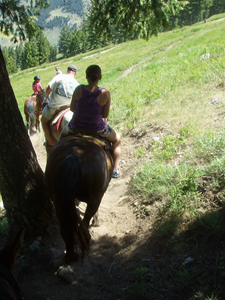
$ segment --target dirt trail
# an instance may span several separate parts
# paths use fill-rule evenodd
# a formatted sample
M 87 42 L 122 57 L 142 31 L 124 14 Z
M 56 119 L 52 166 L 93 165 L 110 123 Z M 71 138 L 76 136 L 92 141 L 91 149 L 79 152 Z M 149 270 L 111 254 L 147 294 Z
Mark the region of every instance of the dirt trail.
M 44 241 L 41 236 L 39 240 L 40 245 L 32 250 L 28 249 L 24 250 L 23 266 L 18 266 L 20 276 L 19 280 L 26 299 L 39 300 L 104 299 L 125 299 L 124 296 L 129 288 L 132 275 L 136 267 L 140 265 L 144 258 L 148 263 L 148 254 L 140 247 L 147 228 L 144 220 L 136 218 L 133 212 L 135 208 L 133 205 L 134 201 L 133 197 L 129 193 L 128 184 L 132 174 L 135 169 L 135 158 L 132 152 L 138 144 L 132 139 L 127 138 L 123 140 L 123 150 L 121 159 L 120 170 L 121 176 L 117 179 L 112 179 L 108 189 L 103 198 L 99 211 L 100 227 L 91 228 L 92 239 L 91 244 L 91 252 L 89 257 L 85 257 L 83 264 L 79 262 L 71 266 L 71 282 L 68 282 L 56 274 L 59 268 L 55 259 L 61 252 L 65 250 L 64 244 L 58 229 L 53 227 L 49 241 Z M 40 166 L 44 171 L 46 162 L 43 134 L 34 134 L 31 138 Z M 139 258 L 135 261 L 133 261 L 134 256 Z M 138 253 L 141 248 L 143 253 Z M 81 205 L 81 211 L 85 207 Z

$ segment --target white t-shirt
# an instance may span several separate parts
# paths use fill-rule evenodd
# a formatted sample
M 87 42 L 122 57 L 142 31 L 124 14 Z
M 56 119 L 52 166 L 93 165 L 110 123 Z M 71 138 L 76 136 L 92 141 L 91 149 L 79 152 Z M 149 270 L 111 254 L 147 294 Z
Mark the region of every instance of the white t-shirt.
M 59 74 L 54 77 L 48 84 L 52 91 L 51 90 L 50 98 L 49 107 L 54 108 L 58 108 L 65 105 L 70 106 L 71 101 L 73 93 L 75 89 L 79 84 L 77 80 L 72 76 L 67 74 Z

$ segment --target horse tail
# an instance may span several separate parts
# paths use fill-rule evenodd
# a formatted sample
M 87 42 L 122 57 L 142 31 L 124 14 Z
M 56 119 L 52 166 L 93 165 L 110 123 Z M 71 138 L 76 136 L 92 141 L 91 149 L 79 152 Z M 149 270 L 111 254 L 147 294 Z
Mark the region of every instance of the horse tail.
M 33 101 L 29 101 L 27 104 L 27 112 L 28 112 L 31 123 L 31 127 L 33 127 L 35 124 L 36 119 L 35 110 L 34 103 Z
M 87 227 L 82 221 L 79 209 L 76 207 L 75 202 L 77 198 L 78 189 L 82 175 L 81 167 L 78 159 L 75 154 L 71 153 L 64 158 L 63 162 L 57 168 L 57 162 L 55 159 L 54 154 L 48 162 L 46 168 L 46 172 L 45 172 L 50 190 L 54 191 L 53 200 L 55 205 L 56 211 L 57 216 L 60 224 L 61 234 L 67 246 L 67 251 L 69 246 L 74 249 L 74 244 L 76 247 L 77 240 L 82 253 L 82 261 L 85 254 L 89 253 L 90 244 L 90 240 L 91 236 Z M 71 254 L 67 253 L 68 257 Z

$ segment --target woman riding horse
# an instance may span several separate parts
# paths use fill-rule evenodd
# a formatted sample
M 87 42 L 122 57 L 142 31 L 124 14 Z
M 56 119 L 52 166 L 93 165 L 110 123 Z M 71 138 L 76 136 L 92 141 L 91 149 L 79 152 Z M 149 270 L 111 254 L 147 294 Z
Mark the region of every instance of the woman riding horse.
M 43 107 L 48 103 L 48 99 L 46 99 L 44 90 L 42 88 L 41 92 L 40 90 L 37 95 L 33 95 L 28 97 L 25 101 L 24 106 L 24 112 L 26 120 L 26 126 L 29 134 L 30 133 L 31 135 L 31 129 L 35 126 L 37 131 L 38 129 L 40 132 L 40 123 L 39 118 L 42 112 Z M 37 101 L 37 97 L 40 97 L 39 103 L 40 101 L 39 107 Z
M 36 75 L 35 77 L 34 75 L 34 81 L 32 85 L 33 92 L 32 96 L 28 97 L 25 101 L 24 106 L 24 112 L 26 120 L 26 126 L 29 134 L 30 133 L 31 135 L 31 130 L 35 125 L 37 131 L 38 129 L 40 132 L 40 124 L 39 117 L 41 114 L 42 109 L 39 109 L 39 111 L 36 107 L 36 95 L 42 91 L 42 87 L 40 83 L 40 76 Z

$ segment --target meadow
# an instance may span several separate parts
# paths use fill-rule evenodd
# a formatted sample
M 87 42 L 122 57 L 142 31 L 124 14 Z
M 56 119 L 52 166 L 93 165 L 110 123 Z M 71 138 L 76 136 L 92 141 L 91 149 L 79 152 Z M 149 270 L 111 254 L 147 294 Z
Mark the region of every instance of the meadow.
M 19 109 L 23 116 L 23 107 L 25 99 L 32 93 L 31 85 L 34 75 L 41 75 L 41 83 L 44 89 L 55 74 L 56 64 L 65 73 L 68 65 L 72 63 L 76 65 L 78 69 L 77 79 L 79 83 L 85 83 L 85 69 L 92 64 L 98 64 L 102 69 L 103 78 L 100 85 L 110 90 L 112 99 L 111 111 L 109 118 L 111 124 L 124 137 L 133 129 L 146 130 L 146 124 L 169 128 L 169 135 L 154 143 L 150 148 L 151 160 L 151 165 L 159 162 L 163 164 L 164 168 L 176 158 L 178 153 L 182 152 L 182 158 L 179 164 L 186 174 L 187 167 L 196 168 L 206 167 L 206 163 L 210 165 L 216 159 L 222 159 L 223 149 L 224 112 L 225 104 L 224 92 L 225 44 L 223 37 L 225 32 L 223 19 L 217 21 L 197 24 L 172 31 L 159 34 L 158 37 L 152 37 L 149 41 L 137 40 L 109 47 L 55 62 L 50 64 L 45 64 L 40 67 L 26 70 L 11 76 L 10 80 L 18 103 Z M 143 198 L 146 198 L 145 177 L 133 182 L 139 196 L 143 194 Z M 141 157 L 148 153 L 149 149 L 141 149 Z M 148 165 L 143 167 L 149 170 Z M 148 190 L 147 195 L 152 194 Z
M 112 99 L 111 111 L 109 118 L 110 124 L 121 134 L 122 138 L 127 136 L 134 130 L 146 132 L 150 124 L 162 128 L 167 128 L 167 134 L 162 135 L 160 139 L 153 141 L 146 147 L 137 147 L 134 154 L 141 160 L 136 172 L 130 183 L 130 188 L 140 204 L 138 208 L 147 220 L 154 199 L 160 202 L 159 215 L 152 229 L 157 238 L 174 237 L 174 249 L 180 245 L 181 233 L 187 231 L 194 233 L 193 243 L 197 233 L 204 232 L 205 236 L 222 235 L 225 217 L 224 208 L 224 196 L 225 176 L 224 171 L 225 157 L 224 153 L 225 139 L 225 75 L 224 71 L 225 67 L 225 23 L 223 15 L 211 17 L 206 23 L 201 23 L 167 32 L 161 33 L 156 37 L 152 37 L 149 41 L 139 40 L 127 42 L 55 62 L 50 64 L 45 64 L 40 67 L 26 70 L 9 77 L 22 115 L 24 101 L 32 92 L 31 86 L 34 75 L 40 75 L 42 87 L 47 87 L 48 83 L 55 74 L 56 64 L 65 73 L 68 65 L 72 63 L 78 67 L 78 74 L 76 78 L 80 83 L 85 83 L 85 69 L 92 64 L 98 64 L 102 69 L 102 77 L 101 86 L 110 90 Z M 178 282 L 187 281 L 193 285 L 194 273 L 200 266 L 188 270 L 183 270 L 176 274 Z M 225 251 L 223 247 L 218 250 L 222 263 L 220 270 L 221 279 L 225 277 L 223 264 Z M 205 298 L 196 295 L 195 299 L 221 299 L 212 294 Z
M 186 144 L 193 143 L 199 139 L 204 139 L 204 135 L 219 135 L 224 126 L 224 81 L 225 53 L 224 55 L 225 42 L 223 38 L 225 31 L 224 26 L 223 15 L 220 15 L 221 21 L 213 21 L 209 19 L 207 23 L 200 23 L 187 27 L 159 34 L 158 37 L 152 37 L 149 41 L 137 40 L 115 45 L 88 53 L 69 58 L 23 71 L 11 76 L 10 80 L 22 115 L 24 102 L 27 97 L 32 94 L 31 84 L 35 75 L 40 75 L 42 87 L 47 87 L 48 83 L 55 75 L 55 66 L 59 66 L 61 70 L 65 73 L 68 65 L 72 63 L 76 65 L 78 69 L 77 79 L 79 83 L 86 83 L 85 70 L 91 64 L 98 64 L 102 69 L 103 78 L 100 85 L 110 90 L 112 99 L 110 122 L 122 135 L 126 135 L 131 129 L 145 127 L 146 121 L 162 127 L 166 125 L 169 129 L 172 135 L 183 135 Z M 193 148 L 193 153 L 185 154 L 190 157 L 197 155 L 196 151 L 202 150 Z M 215 15 L 212 20 L 216 19 Z

